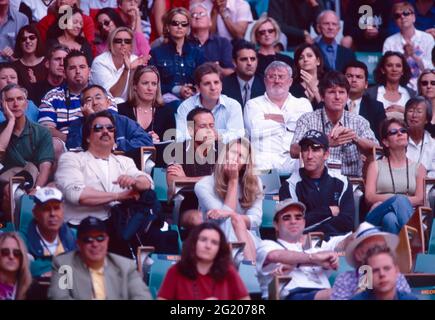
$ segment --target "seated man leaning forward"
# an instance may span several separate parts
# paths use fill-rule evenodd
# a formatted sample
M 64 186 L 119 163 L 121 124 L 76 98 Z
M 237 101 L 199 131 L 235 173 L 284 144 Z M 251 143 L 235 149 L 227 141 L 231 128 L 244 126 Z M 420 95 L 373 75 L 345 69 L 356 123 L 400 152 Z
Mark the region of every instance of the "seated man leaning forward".
M 257 250 L 257 264 L 258 276 L 262 292 L 262 298 L 268 298 L 268 286 L 276 275 L 287 275 L 291 276 L 291 280 L 281 291 L 281 299 L 294 300 L 320 300 L 329 299 L 331 288 L 326 271 L 338 268 L 338 255 L 336 251 L 341 251 L 345 246 L 348 235 L 331 238 L 329 242 L 323 242 L 321 246 L 313 248 L 314 243 L 308 243 L 309 248 L 305 249 L 307 238 L 303 233 L 305 226 L 305 213 L 306 209 L 304 204 L 290 199 L 277 203 L 274 219 L 274 226 L 277 236 L 277 241 L 265 240 Z

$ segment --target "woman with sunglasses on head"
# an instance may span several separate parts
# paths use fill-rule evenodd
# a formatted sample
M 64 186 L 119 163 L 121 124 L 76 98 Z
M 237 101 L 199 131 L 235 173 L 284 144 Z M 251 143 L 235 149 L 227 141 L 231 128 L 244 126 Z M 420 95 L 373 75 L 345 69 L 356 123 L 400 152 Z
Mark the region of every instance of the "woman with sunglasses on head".
M 130 77 L 138 66 L 147 64 L 149 56 L 145 55 L 139 56 L 133 55 L 134 41 L 134 34 L 132 30 L 126 27 L 120 27 L 110 32 L 109 37 L 108 36 L 109 51 L 103 53 L 96 57 L 91 67 L 91 78 L 90 83 L 97 84 L 105 88 L 115 98 L 115 102 L 119 104 L 125 102 L 128 97 L 128 82 Z
M 276 52 L 275 45 L 279 42 L 281 35 L 281 31 L 279 26 L 275 19 L 267 16 L 261 16 L 255 23 L 252 29 L 251 34 L 251 42 L 259 46 L 257 55 L 258 63 L 256 73 L 260 75 L 264 75 L 264 71 L 269 64 L 274 61 L 283 61 L 293 68 L 294 61 L 290 57 Z
M 180 261 L 169 269 L 166 275 L 158 294 L 158 300 L 250 300 L 249 294 L 238 272 L 235 268 L 232 261 L 229 245 L 222 230 L 215 223 L 203 223 L 191 230 L 187 239 L 183 244 L 183 248 Z
M 365 220 L 370 223 L 376 226 L 382 227 L 383 231 L 398 234 L 403 226 L 407 223 L 414 211 L 413 207 L 416 207 L 423 204 L 424 180 L 426 173 L 424 166 L 411 160 L 407 157 L 408 137 L 408 130 L 406 124 L 401 120 L 393 118 L 391 119 L 385 119 L 381 124 L 380 132 L 381 142 L 385 156 L 381 159 L 370 163 L 367 170 L 367 175 L 365 185 L 365 198 L 368 205 L 371 206 L 371 210 L 366 216 Z
M 20 76 L 20 83 L 29 91 L 31 90 L 33 84 L 39 81 L 43 81 L 46 77 L 46 73 L 47 71 L 45 66 L 44 51 L 39 32 L 34 25 L 28 25 L 21 28 L 17 36 L 17 40 L 15 45 L 14 56 L 18 59 L 12 63 Z
M 96 22 L 99 33 L 99 38 L 96 44 L 96 51 L 97 55 L 106 52 L 108 49 L 108 37 L 110 33 L 117 28 L 122 26 L 126 26 L 119 15 L 114 9 L 110 8 L 104 8 L 99 10 L 96 16 Z M 148 41 L 142 32 L 134 31 L 134 46 L 133 53 L 138 56 L 143 55 L 145 56 L 149 54 L 150 48 Z
M 157 47 L 151 50 L 151 58 L 149 64 L 156 66 L 161 76 L 161 86 L 164 100 L 168 103 L 173 101 L 175 110 L 183 99 L 187 99 L 195 93 L 193 75 L 195 68 L 205 62 L 205 58 L 201 49 L 187 41 L 187 36 L 189 35 L 190 15 L 186 9 L 182 8 L 174 8 L 165 14 L 163 30 L 164 38 L 164 43 Z
M 432 114 L 432 119 L 428 123 L 426 127 L 432 137 L 435 137 L 435 69 L 430 70 L 428 69 L 423 71 L 419 78 L 417 83 L 418 87 L 418 91 L 419 95 L 423 96 L 431 102 Z
M 14 232 L 7 232 L 3 233 L 0 233 L 0 300 L 24 300 L 27 292 L 31 284 L 32 280 L 29 268 L 29 264 L 26 246 L 18 234 Z
M 154 143 L 163 141 L 165 132 L 175 128 L 175 118 L 173 110 L 171 108 L 164 106 L 160 86 L 160 76 L 157 69 L 153 66 L 141 66 L 136 69 L 131 80 L 129 87 L 129 101 L 118 105 L 118 112 L 139 123 L 140 126 L 151 135 Z

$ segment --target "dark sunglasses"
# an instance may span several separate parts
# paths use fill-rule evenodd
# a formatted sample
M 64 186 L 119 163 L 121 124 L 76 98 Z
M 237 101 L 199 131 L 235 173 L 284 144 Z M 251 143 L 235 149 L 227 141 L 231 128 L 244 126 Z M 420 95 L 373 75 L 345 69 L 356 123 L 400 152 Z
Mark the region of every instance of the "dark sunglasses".
M 180 26 L 184 27 L 188 27 L 189 26 L 189 22 L 176 21 L 174 20 L 170 22 L 170 25 L 176 27 Z
M 122 38 L 116 38 L 112 41 L 116 44 L 122 44 L 120 43 L 128 44 L 128 45 L 132 44 L 132 39 Z
M 0 248 L 0 253 L 2 257 L 7 257 L 11 255 L 12 253 L 15 258 L 20 258 L 22 257 L 22 253 L 21 250 L 17 249 L 3 248 L 1 250 Z
M 263 36 L 267 33 L 271 34 L 275 33 L 276 30 L 274 29 L 266 29 L 262 30 L 258 30 L 258 34 L 262 36 Z
M 412 11 L 404 11 L 400 13 L 395 13 L 393 16 L 395 20 L 396 18 L 396 20 L 402 17 L 402 16 L 405 17 L 409 16 L 415 13 Z
M 429 80 L 424 80 L 419 83 L 423 86 L 428 86 L 430 82 L 431 87 L 432 86 L 435 86 L 435 80 L 427 81 Z
M 399 129 L 390 129 L 388 132 L 388 136 L 396 135 L 400 132 L 401 134 L 405 134 L 409 132 L 408 131 L 406 128 L 401 128 Z
M 303 214 L 297 214 L 295 215 L 288 214 L 281 216 L 281 219 L 284 221 L 289 221 L 291 218 L 292 216 L 295 220 L 299 221 L 303 219 L 304 218 Z
M 26 42 L 27 40 L 28 39 L 32 41 L 36 40 L 37 39 L 36 35 L 31 35 L 29 36 L 22 36 L 21 40 L 22 42 Z
M 99 24 L 100 27 L 107 26 L 105 27 L 109 26 L 112 21 L 110 20 L 105 20 L 100 23 Z
M 115 126 L 111 124 L 105 125 L 97 124 L 93 126 L 93 131 L 95 132 L 99 132 L 103 131 L 104 127 L 105 128 L 110 132 L 114 132 L 115 130 Z
M 100 235 L 98 236 L 93 237 L 91 236 L 83 237 L 82 236 L 81 241 L 87 244 L 89 244 L 95 241 L 99 242 L 99 243 L 103 242 L 106 238 L 106 236 L 104 235 Z
M 304 152 L 308 151 L 310 147 L 314 152 L 315 152 L 325 148 L 322 145 L 318 144 L 303 144 L 301 147 L 301 151 Z

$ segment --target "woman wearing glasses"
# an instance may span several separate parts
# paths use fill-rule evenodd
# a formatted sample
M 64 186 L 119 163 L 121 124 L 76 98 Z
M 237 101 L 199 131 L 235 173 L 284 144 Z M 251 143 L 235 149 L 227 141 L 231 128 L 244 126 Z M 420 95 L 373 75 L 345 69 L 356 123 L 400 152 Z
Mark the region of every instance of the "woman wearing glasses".
M 126 27 L 119 27 L 111 32 L 108 37 L 109 51 L 103 53 L 95 58 L 91 68 L 91 83 L 100 85 L 106 89 L 115 98 L 115 102 L 119 104 L 125 102 L 128 97 L 128 81 L 131 74 L 135 71 L 138 66 L 147 64 L 148 56 L 137 56 L 133 54 L 134 40 L 134 35 L 132 30 Z
M 366 221 L 376 226 L 380 226 L 384 231 L 398 234 L 403 226 L 407 223 L 414 211 L 413 207 L 416 207 L 423 204 L 423 199 L 424 185 L 423 180 L 426 174 L 426 170 L 423 165 L 410 160 L 407 156 L 408 138 L 408 130 L 406 125 L 402 120 L 394 119 L 385 119 L 381 124 L 380 133 L 381 141 L 384 151 L 385 156 L 381 159 L 370 163 L 368 167 L 365 188 L 365 198 L 368 205 L 371 206 L 371 210 L 366 216 Z
M 115 10 L 111 8 L 104 8 L 99 10 L 97 16 L 96 14 L 97 28 L 98 28 L 100 37 L 98 42 L 96 45 L 96 51 L 97 55 L 108 51 L 108 37 L 110 33 L 117 28 L 125 25 L 121 18 Z M 149 54 L 150 48 L 148 41 L 142 32 L 134 31 L 134 40 L 133 53 L 138 56 L 146 56 Z
M 435 137 L 435 69 L 430 70 L 424 70 L 420 76 L 418 80 L 418 91 L 419 95 L 423 96 L 431 102 L 432 110 L 432 118 L 427 124 L 426 128 L 433 137 Z
M 277 22 L 273 18 L 265 16 L 261 16 L 254 25 L 252 29 L 251 36 L 251 41 L 259 47 L 257 56 L 258 58 L 258 64 L 256 73 L 260 75 L 264 75 L 264 71 L 269 64 L 274 61 L 283 61 L 293 68 L 294 61 L 290 57 L 276 52 L 275 45 L 279 42 L 281 34 L 280 28 Z
M 18 234 L 14 232 L 0 233 L 0 300 L 21 300 L 25 299 L 28 290 L 31 284 L 32 280 L 29 268 L 29 264 L 27 250 L 24 243 Z
M 136 69 L 131 80 L 129 87 L 129 101 L 118 105 L 118 112 L 138 122 L 141 127 L 151 135 L 154 143 L 163 141 L 165 132 L 170 129 L 175 129 L 175 118 L 173 110 L 171 108 L 164 106 L 160 86 L 160 76 L 157 69 L 153 66 L 141 66 Z
M 187 41 L 187 36 L 189 35 L 190 15 L 186 9 L 182 8 L 174 8 L 164 15 L 164 21 L 163 32 L 165 40 L 163 44 L 151 50 L 151 58 L 149 64 L 156 66 L 161 76 L 161 86 L 164 100 L 168 103 L 173 101 L 175 110 L 181 101 L 190 97 L 195 93 L 193 75 L 195 68 L 205 62 L 203 53 L 200 49 Z

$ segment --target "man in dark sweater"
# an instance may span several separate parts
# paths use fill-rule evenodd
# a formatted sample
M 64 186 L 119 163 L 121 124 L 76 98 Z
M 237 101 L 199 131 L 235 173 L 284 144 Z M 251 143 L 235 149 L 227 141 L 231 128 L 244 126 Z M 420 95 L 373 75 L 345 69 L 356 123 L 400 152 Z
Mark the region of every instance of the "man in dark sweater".
M 280 200 L 291 198 L 297 201 L 304 203 L 307 208 L 306 215 L 306 231 L 319 231 L 324 233 L 326 238 L 332 236 L 345 234 L 353 229 L 355 211 L 352 190 L 352 186 L 345 177 L 340 174 L 329 175 L 325 162 L 329 155 L 329 143 L 326 135 L 316 130 L 308 130 L 299 143 L 304 167 L 294 174 L 281 186 L 280 193 Z

